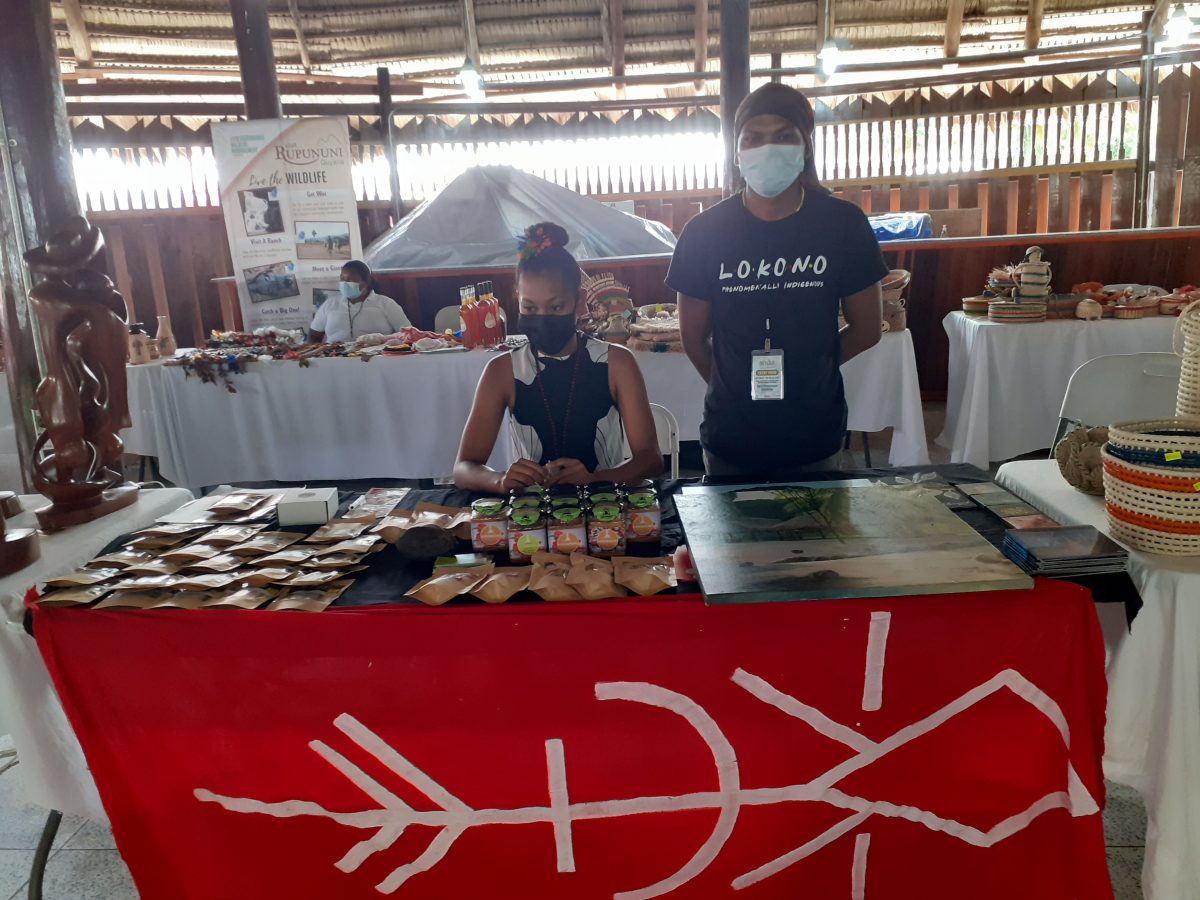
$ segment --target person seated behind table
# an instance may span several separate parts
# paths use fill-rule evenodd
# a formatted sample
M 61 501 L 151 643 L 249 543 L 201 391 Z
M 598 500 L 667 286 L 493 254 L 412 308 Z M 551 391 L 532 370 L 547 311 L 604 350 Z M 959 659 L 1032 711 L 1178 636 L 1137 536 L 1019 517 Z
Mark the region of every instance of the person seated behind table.
M 402 308 L 392 299 L 374 292 L 376 286 L 369 267 L 363 261 L 351 260 L 341 269 L 340 296 L 326 300 L 315 313 L 310 329 L 310 341 L 314 343 L 350 341 L 369 334 L 392 334 L 411 325 Z
M 481 376 L 455 464 L 455 484 L 461 489 L 489 493 L 504 493 L 534 485 L 582 485 L 597 481 L 629 482 L 662 474 L 662 461 L 644 382 L 633 354 L 625 348 L 596 340 L 576 331 L 576 319 L 585 310 L 579 265 L 565 248 L 569 235 L 560 225 L 543 222 L 526 230 L 516 270 L 520 317 L 517 330 L 529 337 L 529 343 L 491 361 Z M 518 459 L 504 472 L 486 466 L 507 411 L 511 416 L 511 430 Z M 626 459 L 623 439 L 627 437 L 632 456 Z

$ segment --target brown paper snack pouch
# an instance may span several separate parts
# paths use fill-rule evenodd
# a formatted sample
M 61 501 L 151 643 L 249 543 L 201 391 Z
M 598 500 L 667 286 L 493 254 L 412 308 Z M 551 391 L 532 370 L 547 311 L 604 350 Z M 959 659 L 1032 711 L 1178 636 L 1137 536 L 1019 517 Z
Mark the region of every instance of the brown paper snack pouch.
M 250 540 L 266 527 L 265 523 L 258 524 L 238 525 L 221 525 L 203 536 L 203 543 L 221 546 L 226 546 L 240 544 Z
M 113 553 L 98 557 L 84 564 L 84 568 L 126 568 L 132 565 L 151 562 L 157 558 L 154 554 L 146 551 L 124 549 Z
M 502 603 L 521 591 L 527 589 L 532 571 L 530 566 L 496 568 L 492 574 L 470 591 L 472 595 L 490 604 Z
M 335 519 L 320 528 L 305 539 L 305 543 L 333 543 L 356 538 L 372 524 L 368 521 L 359 521 Z
M 228 548 L 227 552 L 237 555 L 260 556 L 280 552 L 303 539 L 305 535 L 299 532 L 264 532 L 245 542 Z
M 228 591 L 210 596 L 203 604 L 203 608 L 231 608 L 254 609 L 274 599 L 279 594 L 279 590 L 272 590 L 260 587 L 247 587 L 232 591 Z
M 612 561 L 593 558 L 581 553 L 573 553 L 570 558 L 571 569 L 566 578 L 566 583 L 575 588 L 582 598 L 591 600 L 624 597 L 628 591 L 615 583 L 613 565 Z
M 299 570 L 288 567 L 264 567 L 264 568 L 245 570 L 233 573 L 234 580 L 231 584 L 249 587 L 264 587 L 283 583 L 299 574 Z
M 346 589 L 353 584 L 353 580 L 345 580 L 332 583 L 321 589 L 307 590 L 292 590 L 281 596 L 265 608 L 270 611 L 288 611 L 321 612 L 337 600 Z
M 38 601 L 39 605 L 47 607 L 86 605 L 107 595 L 112 591 L 111 586 L 99 585 L 55 590 L 42 596 Z
M 101 569 L 82 569 L 72 573 L 47 580 L 45 584 L 50 587 L 60 587 L 65 588 L 91 586 L 120 577 L 124 573 L 118 568 L 105 568 Z
M 439 606 L 456 597 L 470 592 L 493 573 L 494 566 L 482 566 L 436 575 L 415 586 L 406 595 L 430 606 Z
M 570 558 L 564 555 L 539 551 L 533 554 L 533 567 L 528 588 L 546 601 L 567 601 L 581 599 L 581 595 L 565 580 L 571 569 Z
M 613 560 L 615 582 L 629 589 L 636 596 L 651 596 L 676 586 L 677 582 L 672 557 L 643 558 L 633 557 L 620 557 Z

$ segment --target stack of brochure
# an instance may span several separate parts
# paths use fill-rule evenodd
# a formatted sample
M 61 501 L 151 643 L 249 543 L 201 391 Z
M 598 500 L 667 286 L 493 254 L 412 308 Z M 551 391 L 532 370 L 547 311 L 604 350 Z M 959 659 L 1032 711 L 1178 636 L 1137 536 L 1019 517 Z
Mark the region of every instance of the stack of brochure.
M 1029 574 L 1050 577 L 1069 577 L 1120 572 L 1126 569 L 1127 551 L 1091 526 L 1062 526 L 1051 528 L 1014 529 L 1006 533 L 1002 549 L 1007 556 Z

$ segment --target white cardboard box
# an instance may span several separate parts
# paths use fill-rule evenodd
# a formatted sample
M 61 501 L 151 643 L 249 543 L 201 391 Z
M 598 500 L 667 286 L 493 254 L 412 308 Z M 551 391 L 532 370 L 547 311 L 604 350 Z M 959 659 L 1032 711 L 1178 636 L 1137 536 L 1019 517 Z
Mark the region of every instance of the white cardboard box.
M 278 504 L 277 511 L 280 526 L 308 525 L 318 525 L 325 524 L 336 515 L 338 504 L 338 492 L 336 488 L 293 488 L 287 490 Z

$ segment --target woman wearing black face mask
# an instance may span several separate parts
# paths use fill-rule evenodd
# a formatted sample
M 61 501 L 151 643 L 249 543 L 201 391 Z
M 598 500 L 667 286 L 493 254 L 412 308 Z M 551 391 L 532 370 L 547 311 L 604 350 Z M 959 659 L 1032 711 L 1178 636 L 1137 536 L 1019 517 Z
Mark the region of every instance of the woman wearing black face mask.
M 565 248 L 569 236 L 561 226 L 545 222 L 525 230 L 516 271 L 520 318 L 517 331 L 529 336 L 529 344 L 490 362 L 482 375 L 455 465 L 455 483 L 462 489 L 501 494 L 533 485 L 586 484 L 598 480 L 620 482 L 633 481 L 661 474 L 662 462 L 644 383 L 634 356 L 624 348 L 591 339 L 576 331 L 576 321 L 583 308 L 580 267 Z M 511 417 L 512 435 L 519 459 L 505 471 L 496 471 L 486 466 L 507 411 Z M 623 447 L 627 437 L 631 455 Z

